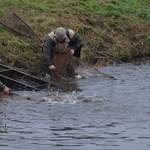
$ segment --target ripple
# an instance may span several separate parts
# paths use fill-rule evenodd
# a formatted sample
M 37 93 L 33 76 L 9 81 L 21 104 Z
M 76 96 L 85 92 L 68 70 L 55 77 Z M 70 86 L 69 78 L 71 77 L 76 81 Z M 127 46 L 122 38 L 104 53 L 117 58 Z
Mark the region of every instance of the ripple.
M 111 66 L 100 69 L 105 73 L 116 77 L 119 80 L 111 80 L 98 74 L 91 69 L 88 73 L 88 69 L 81 71 L 86 78 L 74 81 L 70 84 L 64 83 L 65 90 L 52 90 L 48 89 L 47 91 L 32 92 L 22 91 L 18 92 L 22 97 L 4 97 L 0 102 L 0 149 L 15 150 L 25 149 L 40 150 L 42 149 L 47 150 L 51 149 L 64 150 L 93 150 L 105 149 L 113 150 L 140 149 L 149 150 L 150 146 L 149 144 L 150 136 L 149 126 L 150 124 L 150 113 L 149 108 L 150 104 L 149 93 L 150 88 L 149 83 L 150 65 L 138 64 L 140 65 L 124 64 L 125 65 Z M 33 98 L 30 100 L 24 99 L 23 97 L 29 97 Z

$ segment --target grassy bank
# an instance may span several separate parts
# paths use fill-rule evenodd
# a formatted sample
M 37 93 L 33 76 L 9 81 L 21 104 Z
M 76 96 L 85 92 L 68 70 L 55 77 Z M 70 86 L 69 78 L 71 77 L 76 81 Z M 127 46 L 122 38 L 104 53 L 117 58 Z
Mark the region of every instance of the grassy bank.
M 1 5 L 0 10 L 0 19 L 2 20 L 8 16 L 13 12 L 17 13 L 34 30 L 43 41 L 49 32 L 57 27 L 63 26 L 67 28 L 70 28 L 78 32 L 83 38 L 84 44 L 81 57 L 88 62 L 93 62 L 94 54 L 91 50 L 95 49 L 99 51 L 121 60 L 125 61 L 137 57 L 141 57 L 150 56 L 150 0 L 93 0 L 95 1 L 87 0 L 42 0 L 31 0 L 33 1 L 25 0 L 6 0 L 4 1 L 0 0 Z M 29 72 L 36 75 L 40 72 L 43 65 L 43 61 L 41 49 L 35 43 L 24 37 L 15 36 L 9 32 L 0 25 L 0 57 L 4 63 L 10 66 L 22 69 L 27 72 Z

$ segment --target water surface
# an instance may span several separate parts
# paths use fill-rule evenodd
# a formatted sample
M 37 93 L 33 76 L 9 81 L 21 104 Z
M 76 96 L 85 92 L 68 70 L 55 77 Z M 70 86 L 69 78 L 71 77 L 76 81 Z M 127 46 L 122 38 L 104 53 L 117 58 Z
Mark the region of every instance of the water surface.
M 48 149 L 56 150 L 150 150 L 150 79 L 150 63 L 141 63 L 137 64 L 131 63 L 133 64 L 127 64 L 98 68 L 99 71 L 116 78 L 117 80 L 108 77 L 92 69 L 79 69 L 81 74 L 82 73 L 86 78 L 77 80 L 66 82 L 64 86 L 61 86 L 62 90 L 51 89 L 39 92 L 28 92 L 24 91 L 18 92 L 21 96 L 15 96 L 11 97 L 5 96 L 1 98 L 0 103 L 0 150 L 50 150 Z M 26 99 L 31 96 L 30 100 Z

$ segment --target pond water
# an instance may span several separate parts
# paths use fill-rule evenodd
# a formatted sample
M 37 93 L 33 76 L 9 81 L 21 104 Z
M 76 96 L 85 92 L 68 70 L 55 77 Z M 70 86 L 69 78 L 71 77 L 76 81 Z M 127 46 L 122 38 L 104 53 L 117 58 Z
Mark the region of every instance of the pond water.
M 18 91 L 17 93 L 22 96 L 3 96 L 0 101 L 0 150 L 77 150 L 150 150 L 150 63 L 126 63 L 128 64 L 117 65 L 101 68 L 96 71 L 91 68 L 78 69 L 86 78 L 72 81 L 66 81 L 61 85 L 62 90 L 50 89 L 45 91 L 37 92 Z M 115 80 L 99 72 L 102 72 L 117 78 Z

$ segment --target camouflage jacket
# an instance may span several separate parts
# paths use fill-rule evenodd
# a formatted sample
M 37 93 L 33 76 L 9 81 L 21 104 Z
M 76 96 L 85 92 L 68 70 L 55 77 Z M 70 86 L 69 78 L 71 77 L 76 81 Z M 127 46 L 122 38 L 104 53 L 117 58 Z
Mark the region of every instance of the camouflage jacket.
M 3 91 L 5 87 L 5 86 L 0 80 L 0 92 L 4 92 Z
M 52 65 L 52 61 L 51 60 L 53 56 L 53 52 L 66 52 L 70 50 L 70 49 L 74 49 L 75 53 L 74 55 L 77 57 L 80 57 L 80 53 L 82 45 L 82 37 L 77 33 L 70 29 L 66 29 L 66 34 L 70 40 L 70 42 L 68 43 L 65 42 L 64 44 L 67 44 L 61 49 L 65 49 L 66 47 L 66 50 L 59 50 L 59 46 L 57 42 L 56 42 L 54 38 L 55 36 L 55 31 L 52 31 L 46 39 L 43 44 L 43 53 L 45 65 L 48 66 Z

